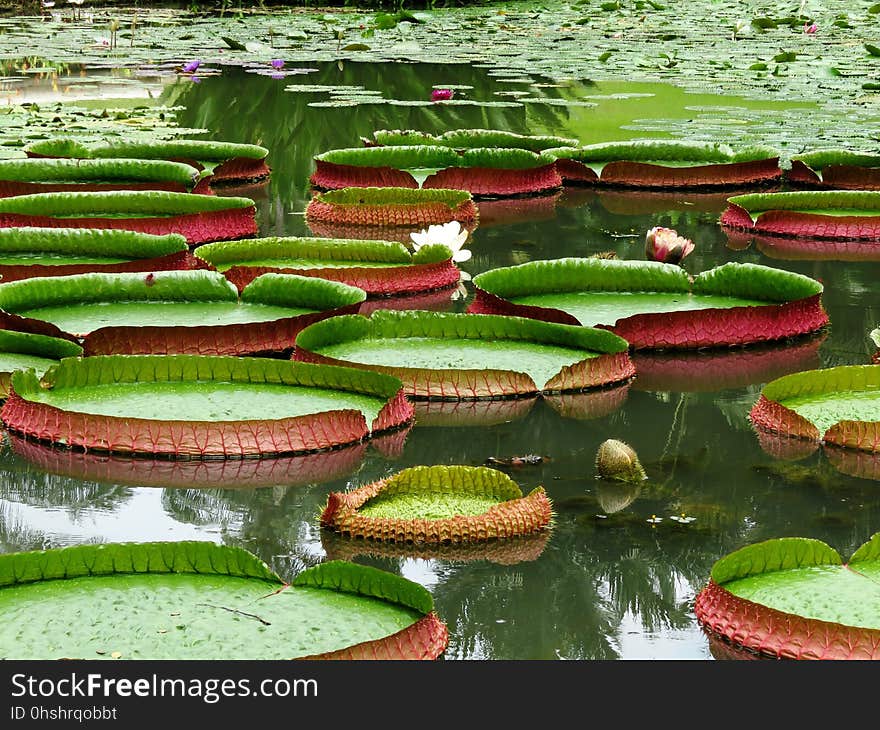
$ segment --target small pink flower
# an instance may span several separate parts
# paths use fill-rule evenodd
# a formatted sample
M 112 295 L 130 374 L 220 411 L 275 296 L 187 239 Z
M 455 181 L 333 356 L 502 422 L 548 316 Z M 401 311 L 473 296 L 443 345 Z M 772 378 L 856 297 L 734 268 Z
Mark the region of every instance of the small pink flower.
M 803 30 L 804 34 L 814 34 L 818 32 L 818 27 L 816 23 L 809 24 L 805 23 Z
M 677 264 L 694 250 L 695 246 L 692 241 L 681 236 L 673 229 L 662 227 L 654 227 L 647 232 L 645 250 L 647 258 L 654 261 Z
M 188 62 L 182 66 L 182 73 L 193 73 L 197 70 L 200 65 L 200 60 L 194 60 Z
M 283 68 L 286 62 L 282 59 L 274 59 L 270 61 L 270 64 L 274 69 L 279 70 Z
M 431 93 L 431 101 L 440 101 L 449 100 L 453 98 L 454 92 L 452 89 L 433 89 Z

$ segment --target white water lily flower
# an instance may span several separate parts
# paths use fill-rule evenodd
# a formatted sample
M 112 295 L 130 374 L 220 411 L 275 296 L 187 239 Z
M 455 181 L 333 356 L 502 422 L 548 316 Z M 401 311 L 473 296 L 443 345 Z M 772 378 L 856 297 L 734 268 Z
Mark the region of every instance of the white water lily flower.
M 472 257 L 472 251 L 462 248 L 470 233 L 457 221 L 451 221 L 441 225 L 430 225 L 427 229 L 423 229 L 419 232 L 414 232 L 410 234 L 415 251 L 426 245 L 437 244 L 444 245 L 452 251 L 452 261 L 459 263 L 467 261 Z

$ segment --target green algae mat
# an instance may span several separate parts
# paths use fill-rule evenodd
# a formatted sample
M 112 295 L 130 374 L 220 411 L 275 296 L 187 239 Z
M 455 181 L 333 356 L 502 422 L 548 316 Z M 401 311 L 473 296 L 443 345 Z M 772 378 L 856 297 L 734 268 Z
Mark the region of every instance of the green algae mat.
M 289 585 L 254 555 L 242 549 L 197 542 L 88 545 L 0 556 L 0 610 L 9 622 L 0 644 L 0 657 L 18 659 L 222 659 L 231 656 L 242 659 L 339 658 L 436 658 L 446 647 L 446 629 L 433 612 L 432 596 L 416 583 L 376 569 L 342 562 L 328 562 L 301 572 Z
M 702 625 L 736 645 L 758 652 L 784 658 L 811 659 L 880 659 L 880 533 L 876 533 L 845 562 L 835 550 L 821 541 L 804 538 L 782 538 L 747 546 L 717 561 L 712 569 L 710 582 L 697 597 L 694 611 Z
M 635 373 L 627 353 L 628 345 L 624 340 L 604 330 L 546 323 L 519 317 L 444 313 L 377 310 L 369 319 L 361 316 L 338 317 L 308 327 L 297 336 L 294 359 L 373 369 L 400 378 L 411 397 L 451 400 L 520 395 L 590 388 L 627 380 Z

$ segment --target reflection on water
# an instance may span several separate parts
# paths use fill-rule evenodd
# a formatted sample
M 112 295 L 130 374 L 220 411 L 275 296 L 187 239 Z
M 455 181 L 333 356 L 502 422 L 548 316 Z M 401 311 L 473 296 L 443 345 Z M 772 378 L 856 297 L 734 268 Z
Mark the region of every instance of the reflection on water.
M 773 257 L 758 246 L 731 247 L 716 221 L 725 203 L 719 196 L 638 195 L 570 188 L 539 199 L 481 203 L 481 220 L 470 241 L 473 258 L 461 266 L 470 274 L 522 262 L 612 251 L 621 258 L 643 259 L 644 233 L 655 225 L 671 226 L 697 244 L 683 266 L 693 274 L 731 260 L 772 265 L 821 279 L 831 327 L 819 336 L 763 348 L 738 348 L 719 353 L 637 355 L 638 377 L 625 386 L 570 396 L 486 402 L 417 404 L 416 425 L 362 451 L 339 451 L 313 471 L 296 468 L 293 461 L 176 465 L 94 459 L 8 442 L 0 456 L 0 549 L 10 550 L 91 540 L 208 539 L 251 549 L 287 578 L 332 554 L 400 573 L 429 587 L 450 630 L 449 658 L 553 659 L 713 658 L 708 641 L 695 622 L 691 604 L 718 558 L 748 543 L 792 534 L 818 538 L 848 555 L 880 527 L 880 487 L 876 460 L 810 447 L 794 456 L 772 449 L 754 433 L 746 416 L 767 379 L 805 368 L 867 363 L 875 349 L 866 334 L 880 323 L 876 291 L 880 262 Z M 360 105 L 344 107 L 309 105 L 314 96 L 284 92 L 285 82 L 226 68 L 224 76 L 171 84 L 160 101 L 189 107 L 178 116 L 185 126 L 209 128 L 215 138 L 263 144 L 271 150 L 272 179 L 254 191 L 261 235 L 310 235 L 304 220 L 313 154 L 355 144 L 378 128 L 414 128 L 436 133 L 459 127 L 492 127 L 522 133 L 548 133 L 595 138 L 613 118 L 615 139 L 624 136 L 626 100 L 615 100 L 615 116 L 604 106 L 577 109 L 540 103 L 522 107 Z M 526 492 L 542 484 L 555 504 L 555 525 L 545 544 L 512 546 L 510 554 L 451 555 L 369 550 L 322 535 L 316 521 L 330 491 L 351 488 L 418 464 L 479 464 L 531 453 L 547 457 L 539 463 L 505 470 Z M 373 64 L 319 64 L 303 83 L 387 87 L 385 98 L 421 98 L 437 79 L 457 78 L 477 100 L 512 86 L 478 68 L 397 64 L 394 75 Z M 608 438 L 624 439 L 637 450 L 650 479 L 625 494 L 595 480 L 594 458 L 599 445 Z M 464 312 L 470 297 L 455 299 L 447 292 L 423 306 Z

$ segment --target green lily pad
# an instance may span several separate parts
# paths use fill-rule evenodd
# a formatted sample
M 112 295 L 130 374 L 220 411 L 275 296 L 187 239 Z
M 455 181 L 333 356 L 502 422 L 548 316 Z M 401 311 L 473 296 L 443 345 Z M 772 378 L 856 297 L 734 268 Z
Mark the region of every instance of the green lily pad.
M 37 334 L 0 329 L 0 396 L 5 396 L 8 392 L 10 374 L 17 370 L 32 368 L 40 377 L 61 359 L 67 357 L 75 357 L 82 354 L 82 349 L 79 345 L 64 339 Z
M 576 148 L 580 143 L 577 139 L 546 135 L 523 135 L 499 130 L 481 129 L 454 129 L 438 135 L 412 130 L 401 130 L 378 130 L 373 133 L 374 144 L 388 146 L 411 145 L 434 145 L 459 149 L 488 148 L 516 148 L 539 152 L 546 149 L 571 146 Z
M 747 546 L 717 561 L 711 570 L 711 582 L 697 598 L 695 609 L 699 621 L 739 645 L 775 656 L 815 659 L 880 659 L 880 533 L 876 533 L 869 541 L 860 547 L 846 563 L 834 549 L 821 541 L 797 537 L 776 539 Z
M 773 330 L 780 325 L 771 321 L 759 326 L 756 321 L 746 327 L 733 326 L 731 317 L 750 319 L 751 313 L 766 307 L 818 296 L 822 290 L 821 285 L 808 277 L 754 264 L 729 263 L 697 275 L 692 283 L 686 272 L 678 266 L 656 262 L 566 258 L 552 261 L 539 261 L 485 272 L 474 278 L 478 294 L 468 311 L 475 313 L 493 313 L 517 315 L 573 324 L 610 327 L 636 347 L 663 345 L 669 347 L 703 346 L 724 343 L 722 332 L 730 327 L 730 338 L 741 344 L 755 339 L 772 339 L 780 337 Z M 711 327 L 706 317 L 718 318 L 715 335 L 700 331 Z M 818 327 L 828 319 L 818 309 L 814 321 Z M 753 331 L 746 340 L 745 330 L 750 327 Z M 794 329 L 804 327 L 799 321 Z
M 178 183 L 188 189 L 194 187 L 201 177 L 200 171 L 190 165 L 174 161 L 124 158 L 104 159 L 31 159 L 0 160 L 0 181 L 28 183 L 139 183 L 153 182 Z
M 522 318 L 427 312 L 408 312 L 377 310 L 369 319 L 359 316 L 337 317 L 308 327 L 298 335 L 294 357 L 374 369 L 393 374 L 404 382 L 408 394 L 420 397 L 452 399 L 535 393 L 544 390 L 576 390 L 628 379 L 634 372 L 625 354 L 628 347 L 626 341 L 604 330 L 553 324 Z
M 262 160 L 269 154 L 266 148 L 256 145 L 220 141 L 176 139 L 172 140 L 158 140 L 150 143 L 115 140 L 100 144 L 82 145 L 74 140 L 57 138 L 33 143 L 27 146 L 24 150 L 31 154 L 52 157 L 101 158 L 110 159 L 114 158 L 155 159 L 167 160 L 174 159 L 190 159 L 202 162 L 218 162 L 238 157 Z
M 5 633 L 0 645 L 0 656 L 19 659 L 102 658 L 145 659 L 220 659 L 232 655 L 244 659 L 282 659 L 334 654 L 370 641 L 368 651 L 380 654 L 394 644 L 388 638 L 412 630 L 414 625 L 432 615 L 432 600 L 427 591 L 409 580 L 372 568 L 341 562 L 325 563 L 300 573 L 290 585 L 284 583 L 267 565 L 243 549 L 196 542 L 173 543 L 125 543 L 81 546 L 0 556 L 0 606 L 16 628 Z M 433 642 L 418 648 L 422 658 L 435 658 L 445 647 L 445 630 L 435 618 Z M 391 649 L 392 658 L 411 658 L 397 653 Z
M 345 493 L 332 492 L 320 517 L 321 526 L 345 535 L 382 542 L 425 544 L 456 544 L 522 536 L 543 530 L 551 525 L 552 506 L 543 488 L 539 486 L 525 497 L 515 482 L 502 472 L 484 467 L 436 465 L 405 469 L 390 477 Z M 508 519 L 515 512 L 517 519 Z
M 880 450 L 876 436 L 880 431 L 880 368 L 873 365 L 829 367 L 796 373 L 773 380 L 764 387 L 759 400 L 752 409 L 750 415 L 754 424 L 765 429 L 801 438 L 821 439 L 828 443 L 870 451 Z
M 794 213 L 840 217 L 880 217 L 880 191 L 837 190 L 835 191 L 796 191 L 772 193 L 754 193 L 729 197 L 728 202 L 746 211 L 754 223 L 758 222 L 762 215 L 772 211 L 784 211 Z
M 155 258 L 189 250 L 186 239 L 177 233 L 159 236 L 130 231 L 107 229 L 18 227 L 20 228 L 0 228 L 0 267 L 33 265 L 42 266 L 62 266 L 70 264 L 111 264 L 134 260 Z
M 361 441 L 373 431 L 397 427 L 411 418 L 412 410 L 402 399 L 399 380 L 375 373 L 264 358 L 187 355 L 105 356 L 67 358 L 48 370 L 41 382 L 32 370 L 16 371 L 11 377 L 13 392 L 0 414 L 8 430 L 28 436 L 46 439 L 45 420 L 65 413 L 62 425 L 51 432 L 51 442 L 97 451 L 161 454 L 179 458 L 304 453 Z

